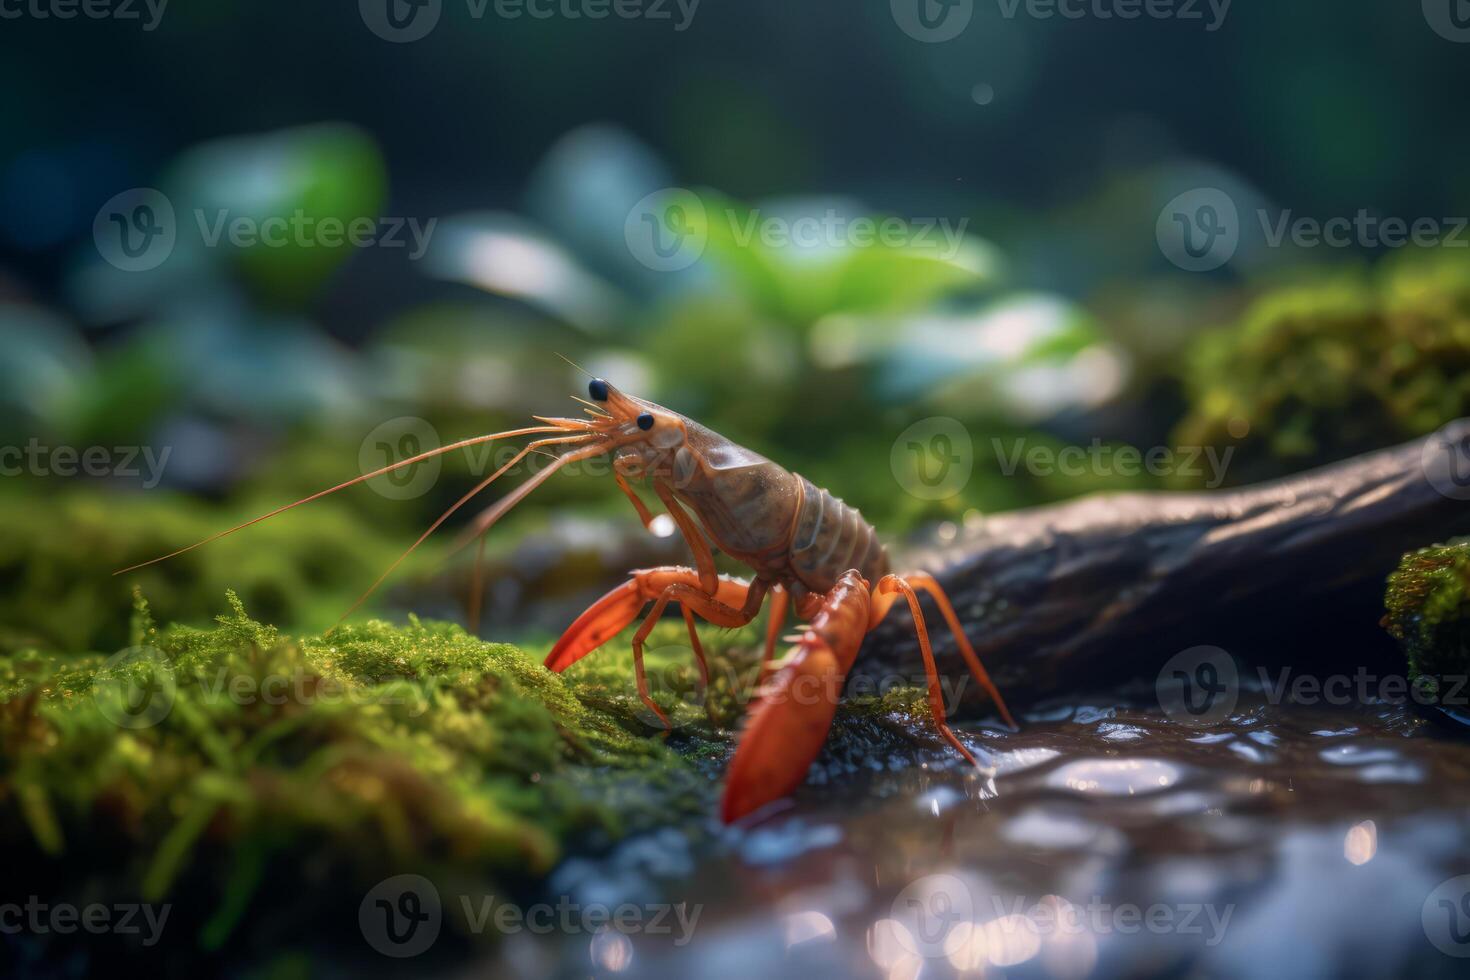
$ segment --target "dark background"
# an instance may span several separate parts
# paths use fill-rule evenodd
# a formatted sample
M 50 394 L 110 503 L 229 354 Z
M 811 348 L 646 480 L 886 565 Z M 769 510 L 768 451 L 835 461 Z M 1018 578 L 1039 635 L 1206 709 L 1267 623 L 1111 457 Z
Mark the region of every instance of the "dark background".
M 135 22 L 0 20 L 0 224 L 10 288 L 51 298 L 98 205 L 122 188 L 149 183 L 179 150 L 214 137 L 332 119 L 354 121 L 380 141 L 392 177 L 390 207 L 395 213 L 430 214 L 481 206 L 516 207 L 539 158 L 567 130 L 592 122 L 616 122 L 659 151 L 680 183 L 713 186 L 746 198 L 813 191 L 855 193 L 883 208 L 963 213 L 982 206 L 1026 211 L 1030 221 L 1066 223 L 1067 210 L 1137 168 L 1188 160 L 1217 164 L 1299 214 L 1351 214 L 1361 207 L 1412 217 L 1466 208 L 1464 94 L 1470 78 L 1470 51 L 1432 33 L 1416 3 L 1234 2 L 1219 31 L 1207 32 L 1206 21 L 1003 18 L 995 2 L 979 2 L 969 27 L 950 43 L 920 44 L 896 28 L 886 4 L 705 0 L 683 33 L 671 21 L 531 19 L 472 18 L 463 2 L 448 0 L 438 27 L 421 42 L 390 45 L 366 30 L 353 4 L 174 3 L 151 34 Z M 369 311 L 401 301 L 413 284 L 369 273 L 363 261 L 321 301 L 329 328 L 346 336 L 367 330 Z M 1085 293 L 1087 275 L 1053 267 L 1030 270 L 1037 283 Z M 994 102 L 976 106 L 969 93 L 976 82 L 994 85 Z

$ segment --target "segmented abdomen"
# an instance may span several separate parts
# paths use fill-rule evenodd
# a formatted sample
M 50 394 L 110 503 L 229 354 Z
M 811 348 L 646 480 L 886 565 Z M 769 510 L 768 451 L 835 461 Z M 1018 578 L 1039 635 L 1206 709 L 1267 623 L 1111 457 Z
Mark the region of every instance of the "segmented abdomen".
M 811 590 L 824 593 L 833 588 L 842 572 L 856 568 L 871 584 L 888 572 L 888 557 L 873 528 L 863 518 L 859 511 L 799 475 L 803 492 L 791 545 L 790 564 L 793 573 Z

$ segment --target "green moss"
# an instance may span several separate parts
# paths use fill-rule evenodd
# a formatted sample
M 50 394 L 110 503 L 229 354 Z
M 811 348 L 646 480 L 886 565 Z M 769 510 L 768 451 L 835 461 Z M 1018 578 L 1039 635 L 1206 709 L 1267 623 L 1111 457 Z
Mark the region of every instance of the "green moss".
M 26 650 L 0 657 L 0 835 L 15 888 L 56 901 L 167 901 L 175 910 L 170 931 L 195 938 L 199 951 L 235 956 L 269 935 L 272 948 L 336 949 L 318 930 L 357 904 L 374 883 L 406 871 L 426 875 L 445 892 L 533 897 L 549 872 L 567 853 L 594 853 L 630 834 L 672 826 L 697 840 L 708 834 L 724 771 L 758 671 L 763 628 L 703 632 L 712 675 L 707 692 L 698 679 L 682 622 L 660 623 L 647 646 L 652 695 L 675 723 L 666 733 L 638 700 L 626 636 L 557 675 L 542 668 L 539 655 L 470 636 L 457 626 L 411 619 L 405 627 L 370 619 L 315 636 L 294 635 L 255 619 L 232 591 L 226 612 L 209 627 L 157 624 L 147 603 L 135 596 L 120 652 L 111 656 Z M 935 742 L 922 689 L 901 688 L 844 702 L 811 780 L 819 785 Z
M 1241 483 L 1279 472 L 1323 463 L 1413 437 L 1470 412 L 1470 268 L 1460 255 L 1431 253 L 1394 259 L 1371 273 L 1353 273 L 1268 294 L 1255 303 L 1236 326 L 1202 336 L 1189 353 L 1183 379 L 1190 409 L 1173 434 L 1178 445 L 1234 446 L 1230 482 Z
M 1411 680 L 1430 692 L 1438 691 L 1441 677 L 1464 677 L 1470 673 L 1470 539 L 1465 538 L 1407 553 L 1387 581 L 1385 626 L 1403 648 L 1409 664 Z
M 346 506 L 321 506 L 293 511 L 174 559 L 122 576 L 112 575 L 117 569 L 179 549 L 280 504 L 281 496 L 247 501 L 227 510 L 162 493 L 105 495 L 79 488 L 59 493 L 11 492 L 0 501 L 0 653 L 31 648 L 57 653 L 117 649 L 124 645 L 132 588 L 141 586 L 161 614 L 174 621 L 207 623 L 226 588 L 235 588 L 258 617 L 307 629 L 324 629 L 332 624 L 413 539 L 382 532 Z M 399 571 L 396 581 L 405 581 L 434 561 L 433 542 Z
M 630 832 L 706 816 L 716 785 L 625 712 L 607 710 L 516 647 L 477 640 L 455 626 L 414 621 L 402 629 L 377 621 L 344 627 L 325 637 L 292 637 L 252 620 L 234 594 L 215 628 L 156 627 L 141 600 L 133 617 L 133 648 L 113 657 L 22 653 L 0 661 L 0 836 L 12 859 L 42 858 L 50 886 L 58 875 L 85 889 L 104 878 L 118 892 L 209 912 L 198 925 L 207 944 L 220 945 L 256 899 L 251 894 L 265 869 L 301 868 L 304 861 L 342 870 L 342 887 L 359 887 L 405 868 L 506 884 L 536 881 L 559 860 L 569 839 L 591 848 Z M 321 901 L 341 899 L 327 886 Z

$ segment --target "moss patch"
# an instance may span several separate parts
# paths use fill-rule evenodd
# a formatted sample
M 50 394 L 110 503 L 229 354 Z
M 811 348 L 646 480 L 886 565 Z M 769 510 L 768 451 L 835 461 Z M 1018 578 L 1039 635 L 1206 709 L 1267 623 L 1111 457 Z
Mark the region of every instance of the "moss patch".
M 1387 581 L 1385 626 L 1403 648 L 1409 664 L 1411 680 L 1428 693 L 1438 696 L 1445 678 L 1463 678 L 1470 673 L 1470 538 L 1464 538 L 1407 553 Z
M 356 512 L 342 506 L 295 510 L 203 548 L 125 576 L 113 576 L 115 570 L 185 547 L 241 520 L 258 515 L 280 504 L 280 495 L 242 501 L 228 511 L 165 494 L 103 495 L 83 488 L 44 494 L 33 492 L 8 493 L 0 501 L 0 653 L 32 648 L 55 653 L 117 649 L 125 645 L 132 589 L 142 587 L 162 616 L 172 621 L 208 623 L 227 587 L 236 589 L 254 614 L 268 621 L 298 624 L 307 629 L 326 629 L 371 584 L 374 570 L 386 568 L 407 544 L 397 536 L 383 533 Z M 400 570 L 399 581 L 434 563 L 433 543 Z
M 1443 423 L 1470 413 L 1470 265 L 1451 253 L 1428 253 L 1389 260 L 1372 273 L 1339 274 L 1316 283 L 1279 290 L 1258 300 L 1235 327 L 1204 334 L 1189 353 L 1183 379 L 1190 409 L 1173 434 L 1177 445 L 1234 446 L 1231 483 L 1243 483 L 1279 473 L 1282 462 L 1297 470 L 1428 433 Z
M 405 627 L 372 620 L 321 636 L 291 636 L 252 618 L 237 595 L 229 593 L 229 611 L 210 628 L 156 625 L 145 601 L 136 598 L 126 649 L 112 656 L 25 651 L 0 658 L 0 834 L 16 888 L 52 902 L 141 901 L 173 905 L 167 954 L 192 967 L 201 955 L 238 957 L 262 943 L 314 961 L 326 951 L 366 950 L 355 933 L 357 902 L 379 881 L 405 872 L 426 875 L 446 894 L 530 896 L 567 853 L 595 853 L 628 835 L 671 826 L 698 840 L 710 840 L 720 783 L 758 667 L 760 630 L 705 631 L 712 672 L 708 710 L 681 622 L 661 623 L 650 640 L 649 667 L 654 697 L 675 723 L 673 733 L 662 732 L 637 698 L 625 637 L 556 676 L 519 647 L 477 640 L 455 625 L 411 620 Z M 856 768 L 901 764 L 907 747 L 934 745 L 922 690 L 906 688 L 844 702 L 811 780 L 820 785 Z M 40 940 L 40 962 L 62 952 Z
M 26 653 L 0 659 L 0 826 L 8 855 L 39 860 L 37 872 L 54 886 L 58 873 L 76 887 L 177 903 L 197 912 L 200 943 L 219 948 L 254 902 L 264 867 L 301 869 L 308 862 L 338 870 L 342 882 L 369 883 L 400 868 L 470 877 L 511 887 L 540 878 L 559 860 L 568 839 L 589 847 L 644 828 L 703 818 L 714 796 L 715 784 L 625 713 L 607 709 L 515 647 L 479 641 L 452 625 L 417 622 L 400 629 L 377 621 L 342 628 L 328 637 L 294 638 L 253 620 L 232 593 L 231 610 L 214 628 L 156 627 L 141 600 L 134 616 L 132 648 L 110 658 Z

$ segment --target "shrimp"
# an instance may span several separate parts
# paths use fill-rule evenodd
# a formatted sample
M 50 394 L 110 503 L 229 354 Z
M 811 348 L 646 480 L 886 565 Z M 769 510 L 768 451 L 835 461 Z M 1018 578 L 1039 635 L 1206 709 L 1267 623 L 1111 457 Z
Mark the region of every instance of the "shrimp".
M 647 527 L 656 519 L 633 488 L 633 481 L 647 481 L 692 552 L 694 564 L 637 570 L 573 621 L 546 656 L 545 667 L 557 674 L 603 645 L 644 614 L 631 642 L 636 688 L 641 701 L 668 728 L 669 720 L 650 695 L 643 660 L 644 643 L 671 603 L 680 608 L 702 678 L 709 673 L 694 617 L 727 629 L 747 625 L 771 601 L 758 686 L 727 774 L 719 813 L 727 824 L 744 818 L 795 792 L 823 746 L 845 681 L 863 640 L 901 599 L 911 613 L 924 664 L 933 721 L 941 737 L 973 765 L 979 763 L 948 725 L 940 682 L 918 593 L 927 593 L 935 602 L 970 671 L 1008 725 L 1017 727 L 939 583 L 927 572 L 892 574 L 886 549 L 860 513 L 824 489 L 672 410 L 623 392 L 596 377 L 588 385 L 587 418 L 534 417 L 539 425 L 469 439 L 411 457 L 312 495 L 165 556 L 121 570 L 117 575 L 170 558 L 332 493 L 451 450 L 517 436 L 540 435 L 452 505 L 373 584 L 342 618 L 354 612 L 416 548 L 448 519 L 529 454 L 559 447 L 553 462 L 482 513 L 461 536 L 460 546 L 483 537 L 505 513 L 563 466 L 607 453 L 613 456 L 613 478 Z M 774 659 L 778 637 L 789 610 L 807 624 L 783 658 Z M 717 574 L 713 551 L 719 550 L 752 570 L 749 581 Z

